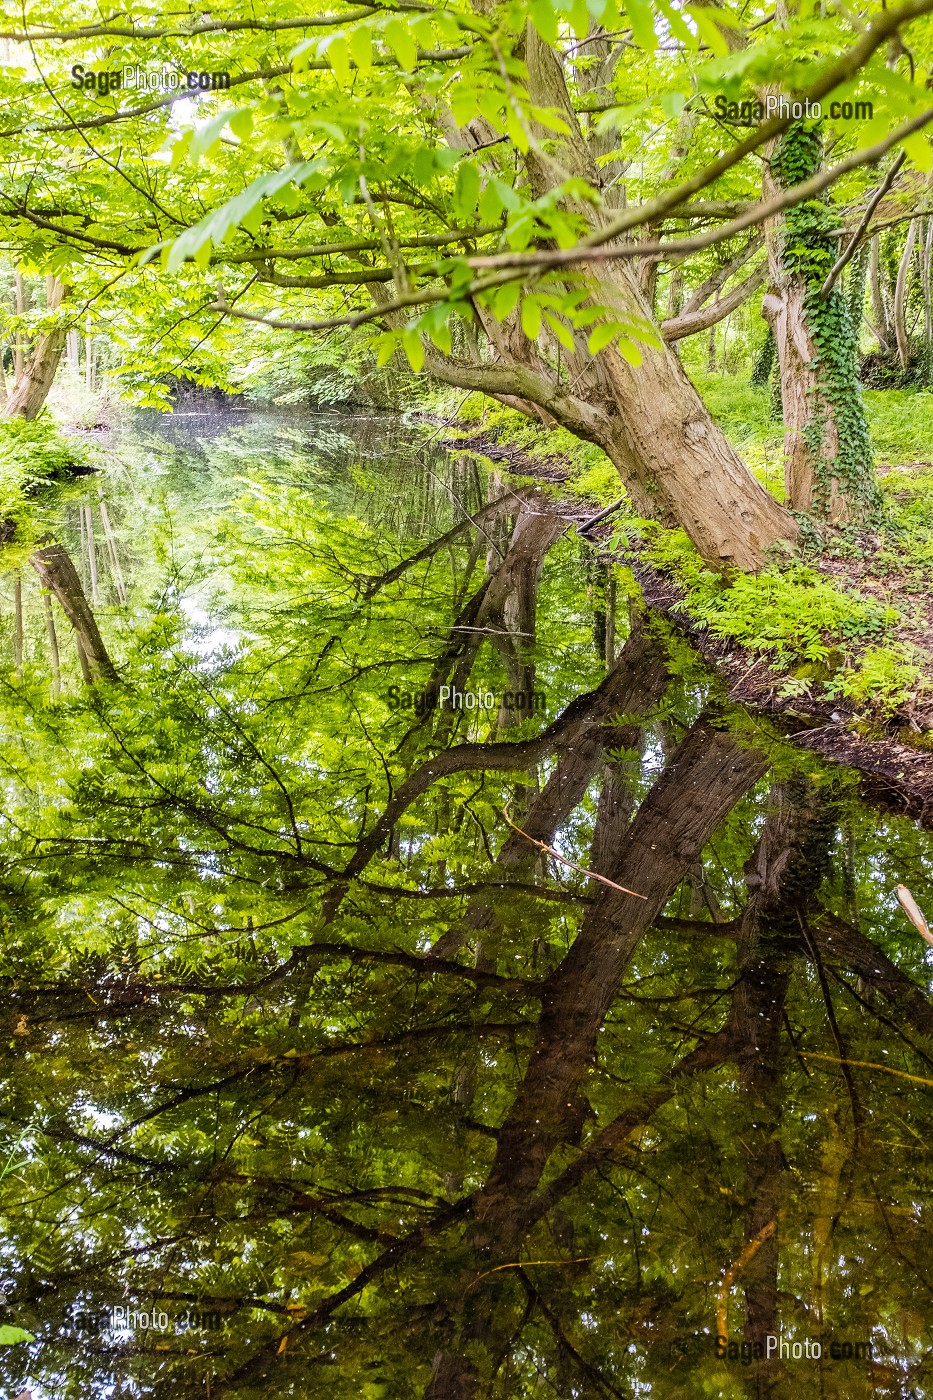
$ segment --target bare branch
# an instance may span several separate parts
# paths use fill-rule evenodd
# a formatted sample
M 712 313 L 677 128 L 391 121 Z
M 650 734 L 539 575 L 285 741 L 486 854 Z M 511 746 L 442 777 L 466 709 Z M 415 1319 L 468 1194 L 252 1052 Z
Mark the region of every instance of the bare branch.
M 830 271 L 820 291 L 820 299 L 826 299 L 839 276 L 858 248 L 861 239 L 870 222 L 876 208 L 890 188 L 906 157 L 906 153 L 902 150 L 893 163 L 882 182 L 869 201 L 863 216 L 848 244 Z

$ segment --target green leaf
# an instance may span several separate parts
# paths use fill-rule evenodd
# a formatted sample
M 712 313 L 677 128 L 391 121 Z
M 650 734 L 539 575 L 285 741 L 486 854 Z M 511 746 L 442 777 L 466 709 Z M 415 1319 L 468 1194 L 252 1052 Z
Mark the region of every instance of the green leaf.
M 502 321 L 514 311 L 521 293 L 521 282 L 516 280 L 506 284 L 497 290 L 492 301 L 492 311 L 497 320 Z
M 232 112 L 230 119 L 231 132 L 240 139 L 245 139 L 251 134 L 253 127 L 253 113 L 251 107 L 239 107 Z
M 193 257 L 209 239 L 218 247 L 231 229 L 241 226 L 252 211 L 261 204 L 262 199 L 274 194 L 292 181 L 299 186 L 319 171 L 321 163 L 317 161 L 296 163 L 253 180 L 242 193 L 212 212 L 177 238 L 171 246 L 166 263 L 168 272 L 174 272 L 189 258 Z
M 225 126 L 230 123 L 232 129 L 234 119 L 247 119 L 250 127 L 252 123 L 252 111 L 248 106 L 223 110 L 192 135 L 188 148 L 188 155 L 192 162 L 196 162 L 200 157 L 208 152 L 219 140 Z
M 617 349 L 620 355 L 630 364 L 635 367 L 641 365 L 643 357 L 640 347 L 633 341 L 623 336 L 618 341 Z
M 701 39 L 713 53 L 720 57 L 728 55 L 729 48 L 719 26 L 724 22 L 718 11 L 714 12 L 703 7 L 691 5 L 687 7 L 687 11 L 695 22 Z
M 459 126 L 465 126 L 477 113 L 476 87 L 462 82 L 455 85 L 449 96 L 450 107 L 455 120 Z
M 383 367 L 388 364 L 397 349 L 400 342 L 400 333 L 393 331 L 388 331 L 383 333 L 375 340 L 374 344 L 376 351 L 376 362 L 379 367 Z
M 531 0 L 529 7 L 530 17 L 538 33 L 545 42 L 553 45 L 557 43 L 559 34 L 557 13 L 549 0 Z
M 8 1325 L 4 1325 L 0 1327 L 0 1345 L 13 1345 L 27 1342 L 31 1342 L 35 1340 L 34 1334 L 17 1327 Z
M 413 70 L 417 62 L 418 48 L 406 24 L 397 18 L 392 18 L 385 27 L 384 34 L 387 43 L 395 55 L 402 69 L 409 71 Z
M 607 321 L 596 326 L 590 334 L 588 342 L 588 351 L 594 356 L 614 341 L 618 335 L 621 328 L 618 322 L 612 321 Z
M 425 353 L 420 331 L 416 328 L 410 326 L 403 331 L 401 336 L 402 346 L 405 352 L 412 370 L 416 374 L 420 372 L 424 363 Z
M 368 26 L 358 25 L 351 31 L 349 39 L 349 51 L 360 73 L 365 76 L 369 73 L 372 67 L 372 31 Z
M 655 0 L 656 8 L 666 21 L 674 37 L 689 48 L 696 48 L 696 39 L 686 23 L 680 11 L 668 0 Z
M 933 168 L 933 148 L 929 138 L 920 132 L 915 132 L 903 139 L 901 144 L 908 154 L 910 158 L 920 171 L 928 174 Z
M 536 340 L 540 334 L 541 324 L 541 307 L 533 297 L 525 297 L 522 303 L 521 314 L 521 323 L 524 334 L 531 340 Z
M 338 79 L 344 84 L 348 83 L 350 78 L 350 57 L 349 46 L 346 36 L 338 32 L 321 42 L 319 50 L 322 57 L 326 58 Z
M 545 311 L 544 315 L 545 319 L 551 327 L 558 342 L 569 352 L 574 351 L 574 342 L 572 334 L 566 324 L 551 312 Z
M 635 40 L 645 50 L 653 51 L 657 43 L 654 26 L 653 12 L 650 0 L 626 0 L 626 9 Z
M 464 222 L 475 214 L 480 192 L 480 176 L 475 164 L 467 159 L 461 159 L 458 169 L 453 203 L 456 217 Z
M 518 111 L 510 101 L 505 108 L 505 119 L 507 133 L 518 150 L 524 153 L 531 147 L 528 133 Z

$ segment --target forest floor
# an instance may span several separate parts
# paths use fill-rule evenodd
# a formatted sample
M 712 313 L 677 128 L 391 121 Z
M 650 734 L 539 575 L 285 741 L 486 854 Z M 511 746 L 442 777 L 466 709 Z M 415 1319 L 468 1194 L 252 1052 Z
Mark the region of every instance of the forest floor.
M 612 516 L 586 529 L 585 538 L 631 572 L 648 606 L 677 623 L 693 646 L 724 681 L 729 701 L 766 715 L 784 737 L 824 758 L 858 769 L 867 799 L 933 825 L 933 459 L 880 466 L 889 519 L 876 530 L 838 531 L 806 551 L 806 560 L 768 570 L 767 592 L 757 597 L 752 579 L 743 606 L 731 605 L 736 593 L 692 561 L 684 562 L 685 541 L 670 542 L 676 532 L 664 531 L 665 547 Z M 513 434 L 478 425 L 465 433 L 462 424 L 447 435 L 451 446 L 476 452 L 511 477 L 543 486 L 568 524 L 583 527 L 607 505 L 608 492 L 618 493 L 618 477 L 606 478 L 592 465 L 560 451 L 552 436 Z M 780 615 L 782 605 L 794 617 L 786 636 L 755 636 L 756 617 Z M 831 625 L 820 646 L 814 644 L 824 612 Z

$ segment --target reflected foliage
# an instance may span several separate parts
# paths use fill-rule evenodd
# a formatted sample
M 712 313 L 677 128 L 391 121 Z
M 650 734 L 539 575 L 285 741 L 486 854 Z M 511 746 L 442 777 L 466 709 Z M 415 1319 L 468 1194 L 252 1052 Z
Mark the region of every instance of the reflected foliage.
M 421 440 L 324 420 L 320 440 L 248 419 L 197 441 L 140 434 L 125 443 L 105 485 L 126 594 L 100 587 L 98 615 L 120 676 L 84 686 L 75 667 L 54 699 L 40 653 L 17 675 L 7 635 L 2 682 L 2 1272 L 6 1322 L 36 1336 L 0 1349 L 5 1386 L 58 1396 L 531 1397 L 928 1396 L 933 1028 L 929 958 L 891 894 L 898 881 L 933 908 L 930 836 L 921 827 L 862 806 L 853 774 L 826 769 L 729 702 L 671 627 L 643 613 L 537 489 L 505 483 Z M 390 687 L 412 696 L 442 688 L 496 696 L 486 708 L 395 706 Z M 765 1357 L 768 1336 L 822 1344 L 821 1360 Z M 546 694 L 547 713 L 528 713 L 502 697 L 529 688 Z

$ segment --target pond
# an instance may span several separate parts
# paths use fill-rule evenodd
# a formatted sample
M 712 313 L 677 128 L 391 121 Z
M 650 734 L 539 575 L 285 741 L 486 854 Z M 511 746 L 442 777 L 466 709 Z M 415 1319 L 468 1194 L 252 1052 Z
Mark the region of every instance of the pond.
M 643 609 L 630 575 L 579 536 L 555 495 L 501 476 L 476 454 L 444 450 L 438 431 L 386 419 L 216 413 L 130 423 L 105 444 L 106 467 L 47 507 L 49 528 L 68 550 L 119 679 L 85 684 L 72 630 L 23 557 L 12 555 L 0 589 L 0 703 L 3 1049 L 0 1283 L 3 1305 L 0 1357 L 5 1394 L 51 1397 L 496 1397 L 921 1397 L 933 1395 L 930 1318 L 933 1199 L 933 953 L 897 898 L 933 912 L 933 835 L 860 799 L 858 775 L 787 743 L 769 718 L 734 704 L 673 623 Z

